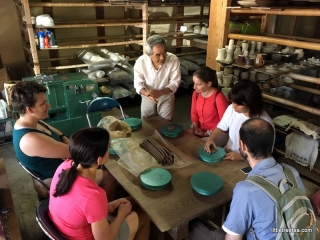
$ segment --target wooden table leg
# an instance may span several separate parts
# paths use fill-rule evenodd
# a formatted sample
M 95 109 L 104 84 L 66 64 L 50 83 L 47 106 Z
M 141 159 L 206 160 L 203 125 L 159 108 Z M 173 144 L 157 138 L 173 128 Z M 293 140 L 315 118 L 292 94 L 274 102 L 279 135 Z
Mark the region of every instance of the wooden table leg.
M 175 240 L 180 240 L 186 237 L 187 237 L 188 233 L 188 223 L 189 222 L 185 223 L 168 231 L 169 235 Z

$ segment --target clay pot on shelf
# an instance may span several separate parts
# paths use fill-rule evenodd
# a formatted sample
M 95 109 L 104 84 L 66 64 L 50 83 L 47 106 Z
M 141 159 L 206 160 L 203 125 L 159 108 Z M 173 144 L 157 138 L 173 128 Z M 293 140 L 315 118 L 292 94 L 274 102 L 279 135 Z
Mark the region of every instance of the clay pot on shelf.
M 226 48 L 222 48 L 218 49 L 218 55 L 216 59 L 218 61 L 224 61 L 225 57 Z

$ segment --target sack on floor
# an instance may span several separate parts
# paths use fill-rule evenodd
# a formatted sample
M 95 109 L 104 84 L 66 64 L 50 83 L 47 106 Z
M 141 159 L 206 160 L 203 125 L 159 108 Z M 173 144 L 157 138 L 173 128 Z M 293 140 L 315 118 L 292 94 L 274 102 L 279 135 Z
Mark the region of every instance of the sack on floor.
M 278 231 L 276 234 L 276 239 L 282 239 L 287 240 L 291 239 L 310 240 L 316 239 L 316 220 L 312 206 L 310 201 L 303 191 L 299 187 L 294 175 L 290 168 L 282 164 L 286 177 L 280 182 L 279 187 L 278 187 L 260 176 L 252 176 L 245 180 L 257 186 L 276 202 L 276 228 Z M 288 185 L 288 189 L 286 191 L 284 185 Z

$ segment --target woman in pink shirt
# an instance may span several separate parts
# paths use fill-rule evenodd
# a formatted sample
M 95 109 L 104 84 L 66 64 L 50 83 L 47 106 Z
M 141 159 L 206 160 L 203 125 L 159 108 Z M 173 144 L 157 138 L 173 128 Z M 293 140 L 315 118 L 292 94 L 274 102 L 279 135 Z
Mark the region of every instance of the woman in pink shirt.
M 106 239 L 129 240 L 134 239 L 143 240 L 147 240 L 149 236 L 150 226 L 150 221 L 140 209 L 136 209 L 132 210 L 131 202 L 124 198 L 109 202 L 105 191 L 99 187 L 96 181 L 96 173 L 98 166 L 107 163 L 109 156 L 109 151 L 110 139 L 108 131 L 102 128 L 86 128 L 78 131 L 71 136 L 69 148 L 73 160 L 66 160 L 59 166 L 55 173 L 52 181 L 50 190 L 49 215 L 54 224 L 66 239 L 88 240 L 99 239 Z
M 223 115 L 229 104 L 227 99 L 224 94 L 220 92 L 218 88 L 218 84 L 215 71 L 205 65 L 193 73 L 194 90 L 192 97 L 191 113 L 192 129 L 189 131 L 197 136 L 206 140 L 210 135 L 220 121 Z M 228 140 L 228 134 L 223 132 L 214 142 L 218 142 L 218 146 L 223 146 Z

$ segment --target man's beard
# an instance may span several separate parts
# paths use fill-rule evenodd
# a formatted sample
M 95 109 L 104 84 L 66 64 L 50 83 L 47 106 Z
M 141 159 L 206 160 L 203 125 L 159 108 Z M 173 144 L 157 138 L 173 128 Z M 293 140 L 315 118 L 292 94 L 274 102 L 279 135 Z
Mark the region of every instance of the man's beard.
M 246 161 L 248 156 L 248 155 L 244 153 L 241 149 L 240 147 L 239 149 L 240 154 Z

